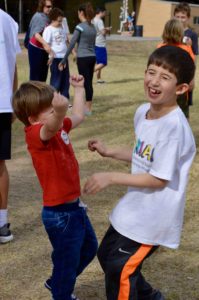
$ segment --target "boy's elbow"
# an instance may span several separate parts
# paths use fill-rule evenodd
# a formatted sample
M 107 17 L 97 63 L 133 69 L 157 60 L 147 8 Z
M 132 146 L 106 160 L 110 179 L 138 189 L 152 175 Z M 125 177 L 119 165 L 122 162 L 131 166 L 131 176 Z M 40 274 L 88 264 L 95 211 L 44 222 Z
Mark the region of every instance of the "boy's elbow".
M 156 183 L 157 183 L 157 188 L 163 189 L 162 188 L 166 187 L 166 186 L 168 182 L 167 180 L 159 179 L 158 179 Z

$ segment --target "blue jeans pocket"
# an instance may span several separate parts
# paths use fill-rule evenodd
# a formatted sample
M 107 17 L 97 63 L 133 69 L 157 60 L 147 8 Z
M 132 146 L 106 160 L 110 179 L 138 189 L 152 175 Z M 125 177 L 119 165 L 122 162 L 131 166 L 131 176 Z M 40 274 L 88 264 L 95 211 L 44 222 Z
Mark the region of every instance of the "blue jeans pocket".
M 65 232 L 69 224 L 70 220 L 70 214 L 67 212 L 59 212 L 47 211 L 44 209 L 43 208 L 42 216 L 42 220 L 46 230 L 48 234 L 51 233 Z

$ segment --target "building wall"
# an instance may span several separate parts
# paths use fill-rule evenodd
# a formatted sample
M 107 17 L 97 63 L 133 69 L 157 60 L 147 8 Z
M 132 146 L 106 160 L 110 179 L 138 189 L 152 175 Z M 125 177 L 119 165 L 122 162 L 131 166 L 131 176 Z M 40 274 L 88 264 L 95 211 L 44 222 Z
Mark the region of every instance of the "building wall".
M 140 3 L 139 9 L 137 15 L 137 25 L 143 25 L 143 36 L 146 37 L 160 37 L 162 33 L 165 23 L 170 19 L 171 15 L 171 7 L 172 9 L 170 2 L 166 2 L 155 0 L 141 0 Z
M 179 2 L 169 2 L 161 0 L 137 0 L 136 15 L 136 25 L 140 25 L 143 26 L 143 37 L 161 37 L 165 23 L 171 18 L 172 18 L 175 7 Z M 112 31 L 111 33 L 116 33 L 119 28 L 120 24 L 119 16 L 120 14 L 120 6 L 122 6 L 122 1 L 115 1 L 106 3 L 106 7 L 108 14 L 106 18 L 106 22 L 108 25 L 108 16 L 111 21 Z M 199 5 L 190 4 L 191 10 L 190 26 L 199 34 Z M 132 11 L 132 1 L 129 0 L 129 11 Z M 193 24 L 194 17 L 198 17 L 198 24 Z

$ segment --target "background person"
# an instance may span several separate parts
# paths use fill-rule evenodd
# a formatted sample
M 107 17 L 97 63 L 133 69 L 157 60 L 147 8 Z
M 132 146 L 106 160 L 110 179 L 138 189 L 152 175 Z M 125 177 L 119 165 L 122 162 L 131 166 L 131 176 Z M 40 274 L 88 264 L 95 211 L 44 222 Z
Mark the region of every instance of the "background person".
M 10 241 L 14 238 L 9 228 L 10 224 L 8 222 L 8 202 L 9 180 L 9 176 L 5 161 L 11 159 L 11 128 L 13 109 L 12 110 L 11 100 L 12 94 L 17 88 L 17 77 L 16 56 L 20 51 L 20 47 L 18 41 L 18 24 L 6 13 L 0 9 L 0 98 L 1 96 L 0 103 L 0 243 L 5 243 Z
M 84 206 L 79 198 L 81 193 L 80 188 L 80 184 L 79 167 L 69 137 L 70 131 L 74 129 L 84 121 L 84 86 L 83 77 L 79 75 L 77 76 L 71 76 L 71 84 L 74 88 L 74 98 L 73 105 L 70 117 L 66 117 L 68 105 L 68 100 L 60 94 L 54 92 L 54 89 L 42 82 L 38 82 L 32 81 L 22 84 L 15 94 L 13 101 L 13 106 L 16 114 L 20 121 L 24 123 L 27 147 L 32 158 L 33 164 L 43 191 L 43 199 L 42 220 L 53 249 L 52 254 L 52 262 L 53 264 L 52 277 L 47 280 L 48 286 L 52 293 L 54 300 L 58 300 L 63 299 L 70 300 L 74 299 L 72 295 L 77 277 L 86 267 L 96 255 L 97 247 L 97 240 Z
M 95 45 L 96 31 L 94 26 L 91 22 L 94 16 L 93 6 L 89 2 L 79 6 L 78 11 L 78 16 L 81 23 L 76 26 L 70 44 L 64 57 L 62 61 L 60 62 L 59 67 L 60 70 L 63 70 L 66 65 L 67 60 L 69 55 L 72 51 L 77 42 L 77 65 L 79 74 L 83 75 L 84 79 L 84 84 L 86 97 L 85 110 L 85 115 L 91 115 L 92 110 L 93 88 L 93 77 L 94 67 L 96 62 L 95 51 Z
M 195 62 L 196 62 L 198 54 L 198 35 L 190 28 L 189 23 L 191 15 L 191 9 L 188 3 L 186 2 L 181 2 L 183 3 L 179 3 L 175 8 L 174 13 L 174 17 L 181 21 L 184 29 L 184 37 L 183 42 L 189 45 L 191 45 L 193 53 L 194 53 L 195 57 Z M 193 105 L 193 93 L 194 92 L 190 91 L 188 93 L 188 104 L 189 106 Z M 183 99 L 180 101 L 183 102 Z
M 48 44 L 52 50 L 55 56 L 49 58 L 50 69 L 51 73 L 50 81 L 50 85 L 54 87 L 56 90 L 69 99 L 69 67 L 68 60 L 66 60 L 65 69 L 61 72 L 58 68 L 59 64 L 63 58 L 67 50 L 67 44 L 69 44 L 69 32 L 68 27 L 63 25 L 64 12 L 58 8 L 53 8 L 49 14 L 49 18 L 51 22 L 50 25 L 45 28 L 43 34 L 43 38 Z
M 155 251 L 160 246 L 176 249 L 179 245 L 182 228 L 185 203 L 185 195 L 189 172 L 193 160 L 196 153 L 196 146 L 191 129 L 183 113 L 176 103 L 177 95 L 185 92 L 194 76 L 195 68 L 194 62 L 186 51 L 174 46 L 165 46 L 155 50 L 150 56 L 145 73 L 144 84 L 145 94 L 149 103 L 143 104 L 137 109 L 134 119 L 135 135 L 135 144 L 134 149 L 127 147 L 107 147 L 97 139 L 90 140 L 88 144 L 90 150 L 98 152 L 101 156 L 131 163 L 131 174 L 116 172 L 103 172 L 93 174 L 87 181 L 83 190 L 85 194 L 94 194 L 111 185 L 119 185 L 128 186 L 128 191 L 120 200 L 110 215 L 110 226 L 103 239 L 98 251 L 98 258 L 105 275 L 107 300 L 128 299 L 141 300 L 139 299 L 161 300 L 165 299 L 160 291 L 154 289 L 146 281 L 141 272 L 143 261 Z
M 29 79 L 39 81 L 46 81 L 48 73 L 48 55 L 54 56 L 53 52 L 48 44 L 43 38 L 42 34 L 46 26 L 49 25 L 50 21 L 48 16 L 52 8 L 53 2 L 50 0 L 39 0 L 38 5 L 37 12 L 33 16 L 30 22 L 29 29 L 29 34 L 28 53 L 30 72 Z
M 106 39 L 106 34 L 109 33 L 110 33 L 111 27 L 105 27 L 104 25 L 103 18 L 105 17 L 106 13 L 106 9 L 104 8 L 97 8 L 95 18 L 93 19 L 93 23 L 96 29 L 97 34 L 95 44 L 96 63 L 94 71 L 96 72 L 97 78 L 97 83 L 105 83 L 105 81 L 101 79 L 101 71 L 107 64 L 107 58 Z
M 195 56 L 190 45 L 186 44 L 183 43 L 183 36 L 184 32 L 182 23 L 177 19 L 170 19 L 165 25 L 162 36 L 163 42 L 157 46 L 160 47 L 167 45 L 172 45 L 180 48 L 188 52 L 194 62 L 195 60 Z M 193 89 L 194 85 L 194 80 L 190 83 L 189 87 L 189 91 L 183 94 L 178 96 L 177 101 L 178 104 L 184 113 L 187 119 L 188 117 L 189 119 L 189 105 L 188 101 L 189 97 L 189 92 Z

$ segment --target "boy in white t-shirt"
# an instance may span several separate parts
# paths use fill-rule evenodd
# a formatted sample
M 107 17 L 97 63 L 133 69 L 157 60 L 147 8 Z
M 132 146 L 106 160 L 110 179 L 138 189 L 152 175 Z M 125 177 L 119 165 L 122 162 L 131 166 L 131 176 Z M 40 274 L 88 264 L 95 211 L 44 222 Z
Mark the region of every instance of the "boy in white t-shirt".
M 141 273 L 141 269 L 144 259 L 152 254 L 160 245 L 171 248 L 179 247 L 185 203 L 185 195 L 189 172 L 196 150 L 194 138 L 189 125 L 183 113 L 176 103 L 177 96 L 186 92 L 189 88 L 189 84 L 194 77 L 195 65 L 189 54 L 180 48 L 172 46 L 165 46 L 154 51 L 149 58 L 144 81 L 145 93 L 149 103 L 141 105 L 136 112 L 134 120 L 136 142 L 133 151 L 129 148 L 122 147 L 113 149 L 107 147 L 97 139 L 90 140 L 88 146 L 91 151 L 96 151 L 102 156 L 125 161 L 132 163 L 131 174 L 116 172 L 96 173 L 89 178 L 84 187 L 84 194 L 93 194 L 110 185 L 124 185 L 129 187 L 127 192 L 120 200 L 110 215 L 110 226 L 98 250 L 98 258 L 105 273 L 107 300 L 125 299 L 144 300 L 164 300 L 163 296 L 158 290 L 154 290 L 145 280 Z
M 52 86 L 59 92 L 66 97 L 69 98 L 69 76 L 70 78 L 68 60 L 66 62 L 66 66 L 62 72 L 58 68 L 59 63 L 63 58 L 67 50 L 67 43 L 69 43 L 69 31 L 66 20 L 64 17 L 64 12 L 58 8 L 53 8 L 49 14 L 49 17 L 51 21 L 50 25 L 46 27 L 43 33 L 43 37 L 45 41 L 49 44 L 51 48 L 54 53 L 54 57 L 49 57 L 50 70 L 51 72 L 50 85 Z

